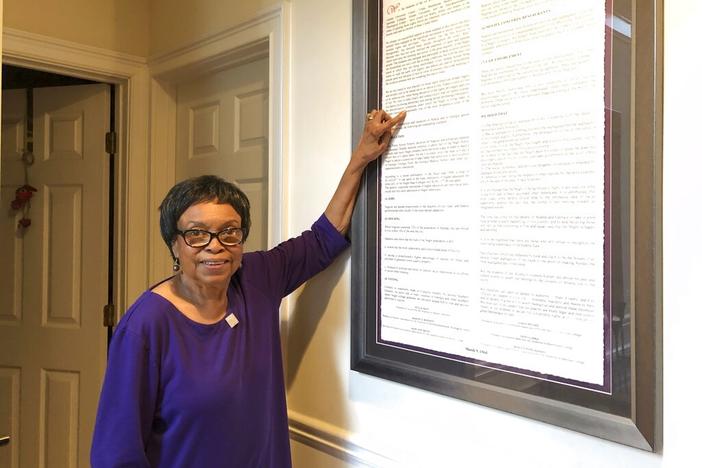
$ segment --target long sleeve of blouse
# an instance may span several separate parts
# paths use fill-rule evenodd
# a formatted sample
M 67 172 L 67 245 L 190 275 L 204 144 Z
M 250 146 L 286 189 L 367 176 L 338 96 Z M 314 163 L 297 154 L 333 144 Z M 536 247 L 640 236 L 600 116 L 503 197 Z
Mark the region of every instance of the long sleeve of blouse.
M 150 467 L 145 451 L 151 431 L 158 390 L 158 364 L 151 354 L 143 338 L 126 327 L 117 330 L 111 342 L 108 363 L 109 372 L 106 373 L 101 396 L 100 406 L 102 410 L 98 414 L 95 426 L 101 429 L 94 434 L 93 446 L 98 450 L 93 450 L 91 463 L 93 467 Z
M 253 278 L 258 284 L 264 284 L 271 297 L 281 299 L 291 293 L 307 280 L 327 267 L 349 244 L 348 240 L 335 229 L 326 216 L 322 215 L 314 224 L 311 229 L 303 232 L 300 236 L 290 239 L 267 251 L 252 252 L 245 255 L 242 268 L 242 277 L 248 279 Z

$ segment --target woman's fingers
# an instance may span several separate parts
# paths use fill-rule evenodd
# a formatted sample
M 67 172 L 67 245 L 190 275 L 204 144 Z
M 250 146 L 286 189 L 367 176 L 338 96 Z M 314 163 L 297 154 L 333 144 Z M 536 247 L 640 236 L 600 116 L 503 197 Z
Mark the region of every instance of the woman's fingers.
M 392 135 L 396 126 L 403 122 L 406 116 L 406 112 L 399 112 L 393 119 L 387 113 L 387 120 L 383 121 L 383 133 L 388 133 Z
M 378 139 L 387 132 L 391 132 L 393 128 L 404 120 L 406 116 L 405 110 L 397 114 L 394 118 L 382 109 L 371 111 L 368 115 L 368 120 L 366 124 L 366 127 L 373 137 L 378 138 Z
M 365 154 L 364 158 L 371 160 L 376 158 L 387 150 L 395 131 L 396 126 L 402 123 L 406 116 L 406 112 L 400 112 L 394 118 L 382 109 L 375 109 L 367 114 L 367 119 L 363 134 L 357 148 L 361 152 L 358 154 Z
M 378 147 L 379 145 L 378 151 L 379 149 L 378 154 L 381 154 L 386 151 L 389 146 L 392 136 L 392 132 L 389 131 L 384 133 L 383 134 L 378 141 Z
M 406 111 L 401 111 L 401 112 L 397 114 L 394 118 L 390 118 L 392 117 L 386 113 L 385 115 L 389 118 L 386 122 L 385 120 L 386 125 L 394 126 L 400 123 L 405 119 L 406 115 Z

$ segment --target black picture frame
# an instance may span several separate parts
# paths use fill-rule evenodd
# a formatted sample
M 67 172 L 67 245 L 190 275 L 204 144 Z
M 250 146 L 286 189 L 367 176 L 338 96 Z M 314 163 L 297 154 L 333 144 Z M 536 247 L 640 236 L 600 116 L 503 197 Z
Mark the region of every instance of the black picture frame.
M 493 375 L 473 365 L 411 352 L 377 342 L 378 211 L 379 164 L 371 164 L 364 175 L 352 224 L 352 291 L 351 366 L 353 370 L 494 408 L 649 451 L 659 451 L 662 444 L 662 69 L 662 0 L 622 0 L 621 6 L 631 13 L 630 55 L 631 64 L 629 81 L 623 91 L 631 101 L 631 116 L 624 124 L 618 112 L 611 112 L 611 139 L 625 138 L 624 151 L 612 165 L 612 191 L 616 194 L 612 219 L 617 239 L 625 239 L 615 246 L 613 267 L 626 284 L 626 298 L 615 312 L 612 332 L 616 350 L 627 351 L 613 364 L 612 375 L 619 389 L 608 396 L 564 385 L 535 384 L 524 377 L 510 378 L 508 385 L 501 381 L 499 371 Z M 368 110 L 381 107 L 380 45 L 381 37 L 381 0 L 353 0 L 353 117 L 352 142 L 358 141 Z

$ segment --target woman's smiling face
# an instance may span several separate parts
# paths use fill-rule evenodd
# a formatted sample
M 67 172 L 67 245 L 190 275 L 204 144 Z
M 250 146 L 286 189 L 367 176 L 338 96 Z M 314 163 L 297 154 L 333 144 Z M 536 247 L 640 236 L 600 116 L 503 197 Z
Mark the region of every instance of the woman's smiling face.
M 182 236 L 178 235 L 173 245 L 173 252 L 180 262 L 181 273 L 189 279 L 202 286 L 214 286 L 218 285 L 227 286 L 231 277 L 240 266 L 243 253 L 243 245 L 228 246 L 221 244 L 214 235 L 206 247 L 191 247 L 186 244 Z M 212 232 L 218 232 L 231 227 L 241 228 L 241 217 L 231 205 L 217 203 L 213 201 L 193 204 L 185 210 L 178 221 L 178 230 L 200 229 Z

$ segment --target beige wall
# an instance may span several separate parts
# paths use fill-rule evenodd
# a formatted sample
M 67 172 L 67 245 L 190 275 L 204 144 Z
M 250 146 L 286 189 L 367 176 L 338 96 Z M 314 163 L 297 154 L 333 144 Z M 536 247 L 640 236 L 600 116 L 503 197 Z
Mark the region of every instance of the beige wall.
M 149 56 L 157 56 L 217 33 L 254 17 L 257 13 L 280 3 L 275 0 L 167 0 L 150 0 L 151 9 L 150 44 Z
M 290 125 L 292 152 L 289 164 L 291 233 L 303 230 L 323 211 L 350 156 L 351 146 L 351 1 L 296 0 L 292 3 L 291 86 L 291 111 Z M 349 399 L 350 272 L 347 252 L 328 269 L 298 290 L 288 326 L 288 344 L 287 363 L 289 408 L 293 411 L 340 428 L 353 428 L 352 403 Z
M 148 55 L 148 6 L 146 0 L 4 0 L 4 27 L 16 29 L 101 48 L 144 57 Z
M 88 45 L 144 57 L 162 54 L 216 33 L 254 17 L 257 13 L 280 3 L 275 0 L 149 0 L 4 0 L 4 27 L 16 29 Z

